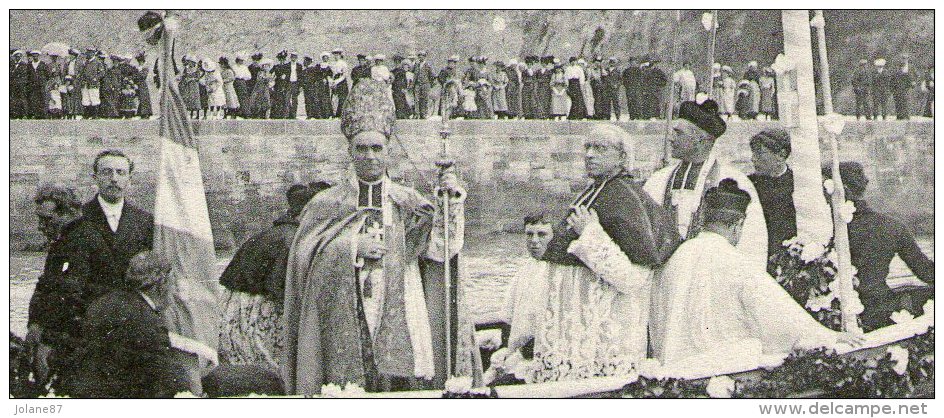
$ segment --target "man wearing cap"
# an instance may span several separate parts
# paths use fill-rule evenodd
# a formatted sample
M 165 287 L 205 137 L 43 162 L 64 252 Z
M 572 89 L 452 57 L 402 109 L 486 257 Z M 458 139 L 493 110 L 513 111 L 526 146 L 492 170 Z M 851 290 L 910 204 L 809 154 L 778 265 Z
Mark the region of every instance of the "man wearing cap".
M 289 71 L 287 80 L 289 84 L 288 85 L 286 101 L 286 109 L 287 109 L 285 117 L 288 119 L 292 119 L 296 117 L 298 109 L 298 97 L 300 88 L 299 83 L 302 70 L 302 64 L 298 62 L 298 54 L 294 52 L 289 54 L 288 70 Z
M 513 58 L 509 60 L 508 64 L 504 70 L 506 74 L 508 82 L 506 89 L 507 114 L 509 118 L 514 119 L 522 116 L 521 95 L 522 72 L 518 60 Z
M 647 57 L 641 65 L 641 72 L 640 76 L 642 89 L 640 99 L 641 115 L 643 119 L 662 118 L 662 114 L 664 98 L 664 92 L 668 79 L 664 71 L 656 66 L 658 61 Z
M 890 76 L 890 81 L 889 86 L 891 90 L 895 105 L 896 113 L 896 120 L 909 120 L 911 111 L 911 91 L 916 85 L 916 81 L 913 74 L 909 69 L 909 63 L 906 58 L 900 65 L 899 70 Z
M 101 104 L 98 112 L 98 116 L 104 118 L 114 118 L 118 117 L 118 109 L 121 93 L 122 81 L 122 77 L 119 66 L 121 59 L 117 54 L 111 53 L 107 60 L 103 57 L 104 67 L 104 71 L 101 80 Z
M 425 119 L 429 114 L 429 107 L 430 91 L 435 78 L 434 72 L 430 64 L 426 61 L 427 55 L 426 51 L 418 51 L 417 58 L 413 66 L 414 80 L 414 95 L 415 115 L 417 119 Z
M 592 119 L 609 120 L 610 114 L 609 109 L 604 109 L 604 105 L 608 102 L 605 97 L 604 76 L 604 70 L 602 57 L 596 55 L 592 62 L 586 68 L 587 80 L 589 84 L 589 90 L 584 90 L 589 93 L 587 103 L 589 113 L 590 109 L 592 101 Z
M 642 69 L 638 62 L 636 57 L 629 57 L 627 66 L 622 73 L 622 82 L 625 92 L 626 97 L 628 118 L 632 120 L 642 119 L 642 91 L 643 87 L 642 82 Z
M 29 87 L 32 70 L 26 58 L 25 52 L 21 50 L 15 50 L 11 56 L 11 72 L 10 77 L 11 81 L 10 85 L 11 90 L 10 113 L 10 118 L 24 118 L 29 116 L 29 97 L 30 91 Z
M 41 119 L 46 117 L 47 109 L 47 96 L 46 83 L 52 75 L 52 73 L 48 65 L 40 59 L 41 52 L 34 50 L 29 52 L 30 61 L 28 68 L 30 71 L 29 83 L 27 87 L 28 110 L 29 114 L 32 118 Z
M 302 66 L 298 76 L 298 84 L 304 97 L 306 119 L 312 119 L 316 118 L 316 98 L 315 87 L 316 73 L 317 69 L 311 56 L 305 55 L 302 62 Z
M 888 98 L 891 78 L 885 67 L 887 61 L 883 58 L 879 58 L 874 61 L 875 69 L 872 75 L 872 91 L 873 105 L 872 110 L 874 119 L 878 120 L 879 114 L 885 121 L 888 111 Z
M 755 171 L 748 176 L 756 189 L 766 222 L 768 241 L 768 256 L 784 250 L 783 242 L 797 236 L 796 211 L 793 198 L 794 188 L 794 173 L 786 163 L 791 151 L 791 139 L 789 134 L 783 127 L 765 128 L 750 139 L 750 146 L 752 153 L 752 161 Z M 770 264 L 767 271 L 774 275 L 775 265 Z
M 743 235 L 738 246 L 752 264 L 763 270 L 767 265 L 767 229 L 762 209 L 753 186 L 747 176 L 733 166 L 721 161 L 714 149 L 715 142 L 724 134 L 727 126 L 718 114 L 717 103 L 707 100 L 700 105 L 692 101 L 685 102 L 680 105 L 678 118 L 674 123 L 673 136 L 671 140 L 672 157 L 680 160 L 652 174 L 645 184 L 645 189 L 650 196 L 672 213 L 680 235 L 684 238 L 693 238 L 703 228 L 704 206 L 703 196 L 706 190 L 717 185 L 722 178 L 733 178 L 752 196 L 743 228 Z
M 81 87 L 82 101 L 84 108 L 84 119 L 99 117 L 99 106 L 101 105 L 100 94 L 101 80 L 106 70 L 102 61 L 95 49 L 90 48 L 87 52 L 87 61 L 82 67 L 79 79 Z
M 275 55 L 279 63 L 274 65 L 271 71 L 274 78 L 274 84 L 272 94 L 271 119 L 281 119 L 288 118 L 291 86 L 289 80 L 292 66 L 287 62 L 288 56 L 288 52 L 284 50 Z
M 331 88 L 332 96 L 337 99 L 337 108 L 335 114 L 336 117 L 340 117 L 343 104 L 347 97 L 350 88 L 349 81 L 351 78 L 350 69 L 343 55 L 344 51 L 340 48 L 335 48 L 332 52 L 333 61 L 331 62 L 332 78 L 329 84 Z
M 611 115 L 615 116 L 615 120 L 619 121 L 621 116 L 621 111 L 619 97 L 619 89 L 622 81 L 618 58 L 611 56 L 602 71 L 602 86 L 600 110 L 604 116 L 603 119 L 609 120 Z
M 776 281 L 750 260 L 751 256 L 743 252 L 741 240 L 745 237 L 749 207 L 754 199 L 740 183 L 730 178 L 725 178 L 705 193 L 703 205 L 704 219 L 703 229 L 677 249 L 656 277 L 653 288 L 649 330 L 652 354 L 668 370 L 682 372 L 710 371 L 726 368 L 726 359 L 756 358 L 763 354 L 786 354 L 795 349 L 810 349 L 823 346 L 832 347 L 838 342 L 856 345 L 862 341 L 858 336 L 833 331 L 823 326 L 805 311 Z
M 887 284 L 890 263 L 895 256 L 899 256 L 918 279 L 930 285 L 933 293 L 934 279 L 934 264 L 924 253 L 917 244 L 908 226 L 884 214 L 875 211 L 864 201 L 868 179 L 861 164 L 857 162 L 841 162 L 839 168 L 847 202 L 851 201 L 855 208 L 852 219 L 848 224 L 848 230 L 851 261 L 857 272 L 859 298 L 865 310 L 859 315 L 864 331 L 870 331 L 893 324 L 890 315 L 899 309 L 899 299 Z M 832 167 L 823 167 L 822 173 L 827 182 L 831 182 L 832 174 Z
M 852 83 L 856 104 L 856 113 L 857 121 L 864 115 L 867 120 L 872 120 L 871 102 L 872 76 L 872 72 L 867 59 L 861 59 L 852 79 Z
M 574 200 L 564 218 L 557 224 L 542 259 L 548 262 L 546 277 L 547 289 L 543 320 L 534 326 L 534 350 L 535 368 L 529 382 L 561 381 L 629 374 L 638 362 L 646 358 L 650 287 L 654 269 L 662 265 L 678 244 L 679 237 L 670 218 L 663 208 L 647 195 L 628 172 L 626 164 L 633 161 L 630 135 L 613 124 L 594 123 L 584 144 L 584 161 L 589 185 Z

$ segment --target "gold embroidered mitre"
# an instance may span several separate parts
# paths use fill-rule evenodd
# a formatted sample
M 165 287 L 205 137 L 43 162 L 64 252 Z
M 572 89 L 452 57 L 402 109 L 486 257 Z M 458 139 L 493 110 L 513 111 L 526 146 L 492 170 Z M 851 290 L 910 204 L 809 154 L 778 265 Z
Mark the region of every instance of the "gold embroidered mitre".
M 350 141 L 359 133 L 369 131 L 379 132 L 390 138 L 395 118 L 395 108 L 389 88 L 385 83 L 371 79 L 362 79 L 356 84 L 343 105 L 340 124 L 341 130 L 345 137 Z

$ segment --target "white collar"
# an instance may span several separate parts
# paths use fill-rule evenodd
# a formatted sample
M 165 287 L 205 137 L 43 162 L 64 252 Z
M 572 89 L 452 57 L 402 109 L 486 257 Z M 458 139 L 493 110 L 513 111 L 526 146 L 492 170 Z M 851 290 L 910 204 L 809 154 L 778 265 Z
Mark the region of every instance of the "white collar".
M 156 311 L 158 310 L 156 305 L 150 297 L 142 291 L 138 291 L 138 293 L 152 309 Z
M 122 198 L 118 203 L 110 203 L 106 201 L 98 194 L 97 199 L 99 204 L 106 216 L 111 215 L 120 217 L 126 199 Z
M 718 244 L 722 243 L 728 246 L 732 246 L 727 238 L 717 233 L 711 231 L 705 230 L 701 230 L 698 234 L 696 238 Z

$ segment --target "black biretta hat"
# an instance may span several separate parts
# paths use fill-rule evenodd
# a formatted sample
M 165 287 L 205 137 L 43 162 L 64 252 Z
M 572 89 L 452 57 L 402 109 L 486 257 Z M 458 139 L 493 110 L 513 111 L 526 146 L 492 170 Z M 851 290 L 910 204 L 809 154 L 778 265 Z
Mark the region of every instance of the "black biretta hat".
M 747 208 L 751 201 L 750 195 L 745 191 L 739 188 L 737 181 L 730 178 L 725 178 L 720 182 L 718 186 L 710 188 L 705 194 L 704 199 L 707 212 L 730 212 L 745 215 Z
M 705 100 L 702 104 L 698 104 L 694 101 L 687 101 L 682 103 L 679 108 L 679 118 L 686 120 L 692 123 L 709 134 L 716 139 L 726 132 L 726 124 L 720 116 L 718 112 L 718 106 L 716 102 L 712 100 Z

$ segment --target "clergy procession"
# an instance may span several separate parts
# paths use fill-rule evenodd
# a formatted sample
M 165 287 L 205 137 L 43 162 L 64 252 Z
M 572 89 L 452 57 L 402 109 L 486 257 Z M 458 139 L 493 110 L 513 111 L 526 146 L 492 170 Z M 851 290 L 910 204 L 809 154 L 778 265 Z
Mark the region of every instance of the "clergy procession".
M 795 120 L 768 122 L 745 138 L 734 138 L 722 105 L 703 94 L 668 104 L 664 165 L 643 177 L 634 165 L 640 139 L 610 121 L 590 121 L 579 151 L 586 180 L 560 214 L 549 204 L 539 212 L 519 212 L 518 236 L 522 257 L 503 296 L 500 340 L 489 345 L 487 327 L 473 317 L 463 258 L 467 251 L 467 204 L 475 197 L 463 178 L 469 167 L 462 154 L 450 150 L 450 115 L 432 122 L 440 132 L 434 167 L 424 167 L 430 188 L 415 187 L 390 174 L 398 159 L 411 157 L 398 150 L 396 97 L 385 82 L 366 77 L 353 85 L 338 113 L 349 166 L 342 177 L 295 183 L 285 191 L 285 213 L 241 244 L 220 274 L 213 273 L 215 255 L 193 119 L 173 78 L 174 40 L 185 32 L 175 14 L 147 12 L 138 24 L 160 56 L 160 160 L 152 212 L 129 200 L 136 164 L 125 150 L 106 147 L 89 163 L 98 193 L 84 204 L 72 186 L 44 184 L 33 198 L 39 227 L 49 244 L 41 276 L 30 299 L 28 331 L 16 364 L 11 336 L 11 377 L 21 396 L 49 395 L 88 398 L 213 397 L 274 396 L 333 397 L 397 396 L 407 391 L 453 397 L 575 396 L 551 390 L 555 383 L 586 383 L 586 394 L 607 391 L 606 382 L 619 381 L 616 390 L 651 375 L 694 380 L 758 369 L 766 362 L 806 350 L 822 349 L 840 354 L 870 349 L 923 333 L 887 337 L 925 317 L 901 320 L 899 297 L 886 282 L 893 257 L 900 257 L 917 279 L 934 289 L 934 266 L 904 223 L 880 212 L 883 203 L 864 201 L 870 178 L 862 163 L 819 153 L 815 115 L 799 122 L 813 124 L 813 151 Z M 753 171 L 742 171 L 722 150 L 729 143 L 749 143 Z M 806 285 L 799 277 L 812 274 L 789 263 L 827 268 L 825 282 Z M 813 198 L 822 205 L 813 216 L 825 237 L 814 241 L 808 209 Z

